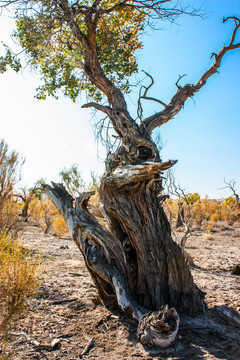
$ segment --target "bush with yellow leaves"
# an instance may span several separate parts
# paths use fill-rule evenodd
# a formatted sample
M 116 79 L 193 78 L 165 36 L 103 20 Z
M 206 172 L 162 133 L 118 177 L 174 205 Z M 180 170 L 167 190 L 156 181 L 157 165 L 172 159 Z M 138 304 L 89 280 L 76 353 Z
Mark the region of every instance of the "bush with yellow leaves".
M 46 233 L 47 233 L 52 229 L 54 218 L 59 214 L 58 211 L 50 199 L 49 199 L 45 197 L 39 200 L 36 196 L 36 198 L 34 198 L 30 204 L 29 214 L 44 231 Z
M 19 216 L 21 212 L 21 205 L 19 204 L 15 201 L 13 196 L 10 196 L 4 203 L 1 210 L 0 217 L 0 231 L 4 231 L 6 233 L 10 233 L 14 236 L 15 236 L 20 232 L 21 232 L 23 228 L 23 224 Z
M 221 201 L 213 200 L 207 198 L 203 199 L 198 198 L 196 193 L 192 194 L 188 194 L 191 201 L 188 204 L 184 203 L 183 208 L 186 215 L 191 217 L 189 221 L 190 224 L 193 225 L 201 226 L 208 231 L 209 228 L 208 223 L 215 223 L 219 221 L 226 221 L 229 225 L 240 221 L 240 213 L 238 208 L 233 206 L 234 199 L 230 200 L 229 198 L 225 200 Z M 164 205 L 164 208 L 172 225 L 176 222 L 177 217 L 178 203 L 179 200 L 167 199 Z
M 39 259 L 33 259 L 31 253 L 25 249 L 17 237 L 14 237 L 4 233 L 0 233 L 0 339 L 3 341 L 8 332 L 14 325 L 17 319 L 23 314 L 25 307 L 27 298 L 35 293 L 39 283 L 39 276 L 40 272 Z
M 66 236 L 64 235 L 68 234 L 68 229 L 66 224 L 63 218 L 60 214 L 58 214 L 54 217 L 53 222 L 53 228 L 56 235 L 56 236 L 61 237 Z

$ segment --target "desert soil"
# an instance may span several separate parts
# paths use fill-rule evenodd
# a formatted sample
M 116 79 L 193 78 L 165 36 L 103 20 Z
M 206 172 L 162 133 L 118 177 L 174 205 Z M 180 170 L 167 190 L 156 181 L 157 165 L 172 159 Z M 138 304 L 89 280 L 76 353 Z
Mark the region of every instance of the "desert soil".
M 130 319 L 120 310 L 110 311 L 101 304 L 96 289 L 86 268 L 82 257 L 76 246 L 70 238 L 60 239 L 55 236 L 44 234 L 41 229 L 35 226 L 27 225 L 23 237 L 24 245 L 32 250 L 37 254 L 41 253 L 44 265 L 41 286 L 36 297 L 29 301 L 27 313 L 20 321 L 10 338 L 10 347 L 14 352 L 13 360 L 63 359 L 65 360 L 88 359 L 111 360 L 149 359 L 183 359 L 188 360 L 199 359 L 218 360 L 216 359 L 240 360 L 240 328 L 233 320 L 230 324 L 227 319 L 222 318 L 222 322 L 227 325 L 225 333 L 213 328 L 212 331 L 192 330 L 185 327 L 181 328 L 176 342 L 168 349 L 158 349 L 146 350 L 139 342 L 136 335 L 137 325 L 135 321 Z M 198 231 L 188 240 L 186 250 L 193 258 L 195 265 L 191 270 L 196 284 L 206 293 L 206 302 L 209 308 L 221 305 L 226 305 L 240 312 L 240 277 L 236 275 L 231 275 L 231 270 L 234 265 L 240 262 L 240 226 L 226 226 L 221 224 L 214 227 L 215 232 L 211 235 Z M 50 345 L 53 340 L 58 339 L 56 345 L 52 348 L 38 348 L 21 334 L 22 332 L 42 344 Z M 81 356 L 84 349 L 92 338 L 92 345 L 85 355 Z

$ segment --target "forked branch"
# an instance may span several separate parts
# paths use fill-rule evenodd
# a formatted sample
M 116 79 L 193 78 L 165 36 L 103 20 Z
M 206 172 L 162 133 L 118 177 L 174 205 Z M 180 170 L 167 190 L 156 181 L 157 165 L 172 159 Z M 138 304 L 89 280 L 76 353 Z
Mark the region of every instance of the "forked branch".
M 167 107 L 167 105 L 165 103 L 158 99 L 151 97 L 147 96 L 147 94 L 150 88 L 153 86 L 154 82 L 153 77 L 149 74 L 143 70 L 144 73 L 149 77 L 151 81 L 150 85 L 146 87 L 147 86 L 141 86 L 139 93 L 138 106 L 137 114 L 139 119 L 142 120 L 142 115 L 143 111 L 141 103 L 141 99 L 145 100 L 149 100 L 154 101 L 160 104 L 165 107 Z M 141 95 L 142 91 L 142 89 L 146 89 L 145 90 L 143 94 L 144 95 Z
M 229 18 L 223 19 L 223 23 L 230 19 L 234 20 L 235 25 L 234 29 L 232 33 L 231 39 L 228 45 L 223 47 L 217 54 L 211 54 L 214 55 L 214 61 L 210 68 L 203 74 L 196 84 L 187 84 L 182 87 L 179 86 L 178 83 L 181 78 L 180 76 L 176 84 L 178 89 L 176 93 L 172 98 L 164 110 L 153 115 L 145 119 L 140 126 L 140 130 L 142 134 L 147 133 L 151 134 L 154 129 L 164 124 L 173 118 L 182 108 L 186 100 L 191 97 L 203 87 L 206 83 L 209 77 L 217 73 L 224 55 L 228 52 L 240 48 L 240 43 L 235 43 L 237 33 L 240 27 L 240 20 L 235 17 L 227 17 Z

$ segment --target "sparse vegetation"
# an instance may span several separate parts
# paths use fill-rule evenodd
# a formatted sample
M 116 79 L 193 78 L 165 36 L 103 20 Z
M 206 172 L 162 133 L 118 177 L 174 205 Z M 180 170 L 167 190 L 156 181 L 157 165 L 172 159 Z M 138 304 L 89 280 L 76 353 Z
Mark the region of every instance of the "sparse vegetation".
M 14 201 L 13 192 L 14 186 L 20 181 L 21 177 L 21 169 L 24 161 L 16 151 L 10 151 L 7 143 L 3 138 L 0 142 L 0 231 L 12 233 L 17 233 L 20 229 L 20 225 L 19 220 L 17 215 L 18 209 L 18 204 Z
M 58 214 L 54 217 L 53 222 L 53 228 L 56 235 L 56 236 L 61 237 L 69 233 L 68 230 L 67 226 L 63 218 L 60 214 Z
M 25 198 L 17 197 L 23 201 L 18 203 L 14 194 L 14 182 L 1 210 L 1 222 L 5 231 L 0 233 L 0 360 L 10 359 L 13 348 L 7 341 L 12 335 L 12 329 L 19 324 L 25 324 L 23 314 L 30 318 L 26 307 L 28 298 L 35 294 L 39 284 L 40 263 L 39 258 L 33 257 L 31 253 L 23 247 L 17 235 L 22 227 L 34 229 L 39 239 L 45 236 L 45 240 L 49 239 L 53 243 L 56 235 L 60 238 L 65 237 L 68 231 L 65 221 L 55 207 L 45 195 L 37 192 L 31 195 L 28 202 L 28 194 Z M 180 213 L 182 217 L 183 226 L 177 229 L 179 238 L 183 239 L 182 235 L 186 230 L 184 226 L 185 221 L 192 234 L 193 246 L 186 246 L 183 250 L 186 262 L 193 267 L 193 274 L 197 277 L 194 271 L 194 265 L 199 266 L 199 260 L 196 254 L 203 258 L 200 266 L 205 267 L 205 258 L 209 263 L 210 257 L 207 248 L 215 248 L 215 242 L 221 243 L 221 234 L 225 232 L 232 233 L 231 238 L 232 244 L 236 247 L 234 237 L 238 236 L 239 209 L 235 204 L 235 198 L 231 197 L 221 200 L 212 200 L 208 198 L 201 199 L 198 193 L 186 193 L 180 188 L 178 198 L 168 198 L 164 203 L 165 210 L 169 217 L 172 227 L 176 228 L 176 223 Z M 101 213 L 97 179 L 93 176 L 88 189 L 92 195 L 87 207 L 90 213 L 105 227 L 106 222 Z M 85 316 L 95 311 L 101 325 L 103 316 L 107 310 L 100 305 L 91 309 L 91 302 L 86 314 L 77 312 L 77 322 L 81 324 L 82 328 L 87 332 Z M 235 253 L 230 262 L 222 256 L 223 266 L 223 272 L 230 271 L 233 277 L 239 275 L 239 265 L 236 261 L 237 257 Z M 74 251 L 70 242 L 66 247 L 65 239 L 61 240 L 60 246 L 58 238 L 52 248 L 54 252 L 57 246 L 64 251 L 72 251 L 71 256 L 73 256 Z M 51 305 L 46 307 L 37 306 L 35 310 L 39 317 L 48 315 L 51 319 L 50 311 Z M 92 336 L 93 329 L 100 344 L 104 334 L 94 325 L 88 334 Z M 54 285 L 54 291 L 58 290 L 59 283 L 56 283 L 56 277 L 60 276 L 60 269 L 57 269 L 52 281 Z M 62 329 L 66 327 L 69 320 L 63 315 L 61 322 Z M 194 237 L 194 229 L 205 231 L 204 235 Z M 69 274 L 75 274 L 74 262 L 68 264 L 70 270 Z M 19 216 L 26 205 L 26 200 L 28 204 L 26 216 Z M 71 292 L 75 294 L 79 289 L 74 281 L 74 286 L 71 287 Z M 35 250 L 38 246 L 38 242 L 31 233 L 31 241 L 35 241 Z M 84 294 L 88 293 L 81 282 L 78 286 L 82 289 Z M 65 349 L 58 358 L 66 358 Z M 30 323 L 27 327 L 30 335 L 32 330 Z M 37 304 L 48 300 L 36 299 Z M 207 301 L 217 301 L 212 299 L 212 293 Z M 16 339 L 14 343 L 20 345 L 21 341 Z M 51 326 L 54 326 L 55 320 L 50 320 Z M 233 305 L 237 309 L 236 302 L 233 298 Z M 67 348 L 66 352 L 70 355 L 71 349 Z M 75 191 L 72 195 L 79 195 L 80 188 L 79 192 Z M 66 279 L 71 283 L 71 275 Z M 118 325 L 123 328 L 123 324 L 119 321 Z M 70 179 L 67 186 L 72 187 Z M 24 223 L 27 216 L 29 222 Z M 216 265 L 214 261 L 211 266 L 220 266 Z M 102 351 L 101 345 L 97 352 Z M 35 224 L 40 230 L 30 224 Z M 59 268 L 59 262 L 54 265 Z M 35 323 L 43 318 L 37 318 Z M 107 329 L 113 333 L 114 329 Z M 110 320 L 115 319 L 108 315 Z M 22 347 L 19 353 L 23 354 Z M 43 235 L 47 232 L 51 235 Z M 202 247 L 200 238 L 204 244 Z M 61 285 L 63 280 L 59 279 Z M 184 351 L 188 351 L 186 346 Z M 64 258 L 64 254 L 60 255 Z
M 67 190 L 70 194 L 72 196 L 75 198 L 81 194 L 86 188 L 80 172 L 78 168 L 77 164 L 73 164 L 70 168 L 65 168 L 61 170 L 59 174 L 61 181 Z
M 54 218 L 58 216 L 58 212 L 56 208 L 56 207 L 53 206 L 52 202 L 47 199 L 45 195 L 40 199 L 36 198 L 31 202 L 29 212 L 33 219 L 44 231 L 46 233 L 50 232 L 52 230 Z
M 215 223 L 221 221 L 225 221 L 230 225 L 234 223 L 240 221 L 238 214 L 238 210 L 229 206 L 229 199 L 218 200 L 214 200 L 206 198 L 202 199 L 199 198 L 196 202 L 189 203 L 187 207 L 185 203 L 183 206 L 185 214 L 189 215 L 189 209 L 190 207 L 191 214 L 190 223 L 194 226 L 200 226 L 207 231 L 211 231 L 211 223 Z M 169 216 L 170 221 L 173 225 L 177 222 L 178 208 L 178 201 L 170 198 L 166 200 L 165 206 L 167 215 Z
M 34 259 L 30 252 L 25 249 L 18 238 L 2 232 L 0 235 L 0 348 L 4 347 L 4 343 L 9 331 L 24 312 L 26 305 L 27 299 L 35 293 L 39 283 L 39 259 Z

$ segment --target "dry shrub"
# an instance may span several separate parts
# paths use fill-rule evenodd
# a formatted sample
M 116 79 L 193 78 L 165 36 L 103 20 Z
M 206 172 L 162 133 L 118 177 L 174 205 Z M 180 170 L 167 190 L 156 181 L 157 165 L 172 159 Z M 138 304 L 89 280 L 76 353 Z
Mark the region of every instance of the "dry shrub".
M 2 209 L 0 216 L 0 229 L 6 233 L 9 233 L 15 236 L 20 232 L 21 232 L 23 228 L 23 224 L 19 216 L 19 215 L 21 211 L 21 207 L 14 199 L 12 195 L 8 200 L 6 200 Z
M 192 213 L 193 221 L 196 225 L 200 225 L 204 223 L 204 221 L 210 221 L 215 223 L 221 221 L 225 221 L 230 224 L 234 222 L 239 220 L 237 216 L 237 211 L 229 207 L 225 201 L 221 202 L 205 198 L 205 199 L 199 201 L 192 205 Z
M 221 201 L 213 200 L 207 198 L 203 199 L 196 198 L 197 193 L 193 193 L 195 194 L 191 194 L 193 199 L 187 205 L 186 201 L 183 206 L 185 216 L 188 220 L 188 224 L 192 227 L 194 225 L 198 226 L 202 226 L 202 229 L 208 231 L 206 232 L 211 232 L 212 228 L 209 222 L 215 223 L 224 221 L 231 225 L 240 221 L 240 212 L 238 208 L 229 205 L 229 199 Z M 178 205 L 178 200 L 167 199 L 164 205 L 164 208 L 169 220 L 172 225 L 176 222 L 177 217 Z
M 40 200 L 36 197 L 31 203 L 30 205 L 29 214 L 44 231 L 46 233 L 47 233 L 51 230 L 53 223 L 54 219 L 58 214 L 58 212 L 56 208 L 50 200 L 46 198 L 44 198 Z
M 19 240 L 19 239 L 3 233 L 1 233 L 0 236 L 0 338 L 4 339 L 8 332 L 14 325 L 17 319 L 23 314 L 25 307 L 27 298 L 35 293 L 39 282 L 38 280 L 39 274 L 39 259 L 34 260 L 30 252 L 25 250 Z
M 194 223 L 199 226 L 202 224 L 203 220 L 205 220 L 204 213 L 202 208 L 202 204 L 200 200 L 197 201 L 197 202 L 192 205 L 190 205 L 191 209 L 192 224 L 193 223 Z
M 178 206 L 177 201 L 174 200 L 170 198 L 169 198 L 165 201 L 163 206 L 166 213 L 171 224 L 176 221 L 178 213 Z
M 210 220 L 213 222 L 217 222 L 221 220 L 221 214 L 218 212 L 216 212 L 210 215 Z
M 55 232 L 55 234 L 59 237 L 61 237 L 67 234 L 68 233 L 68 229 L 66 224 L 63 218 L 59 213 L 58 215 L 56 215 L 53 221 L 53 228 Z
M 212 223 L 205 220 L 204 220 L 200 229 L 201 230 L 209 234 L 214 233 L 216 232 L 215 225 Z

